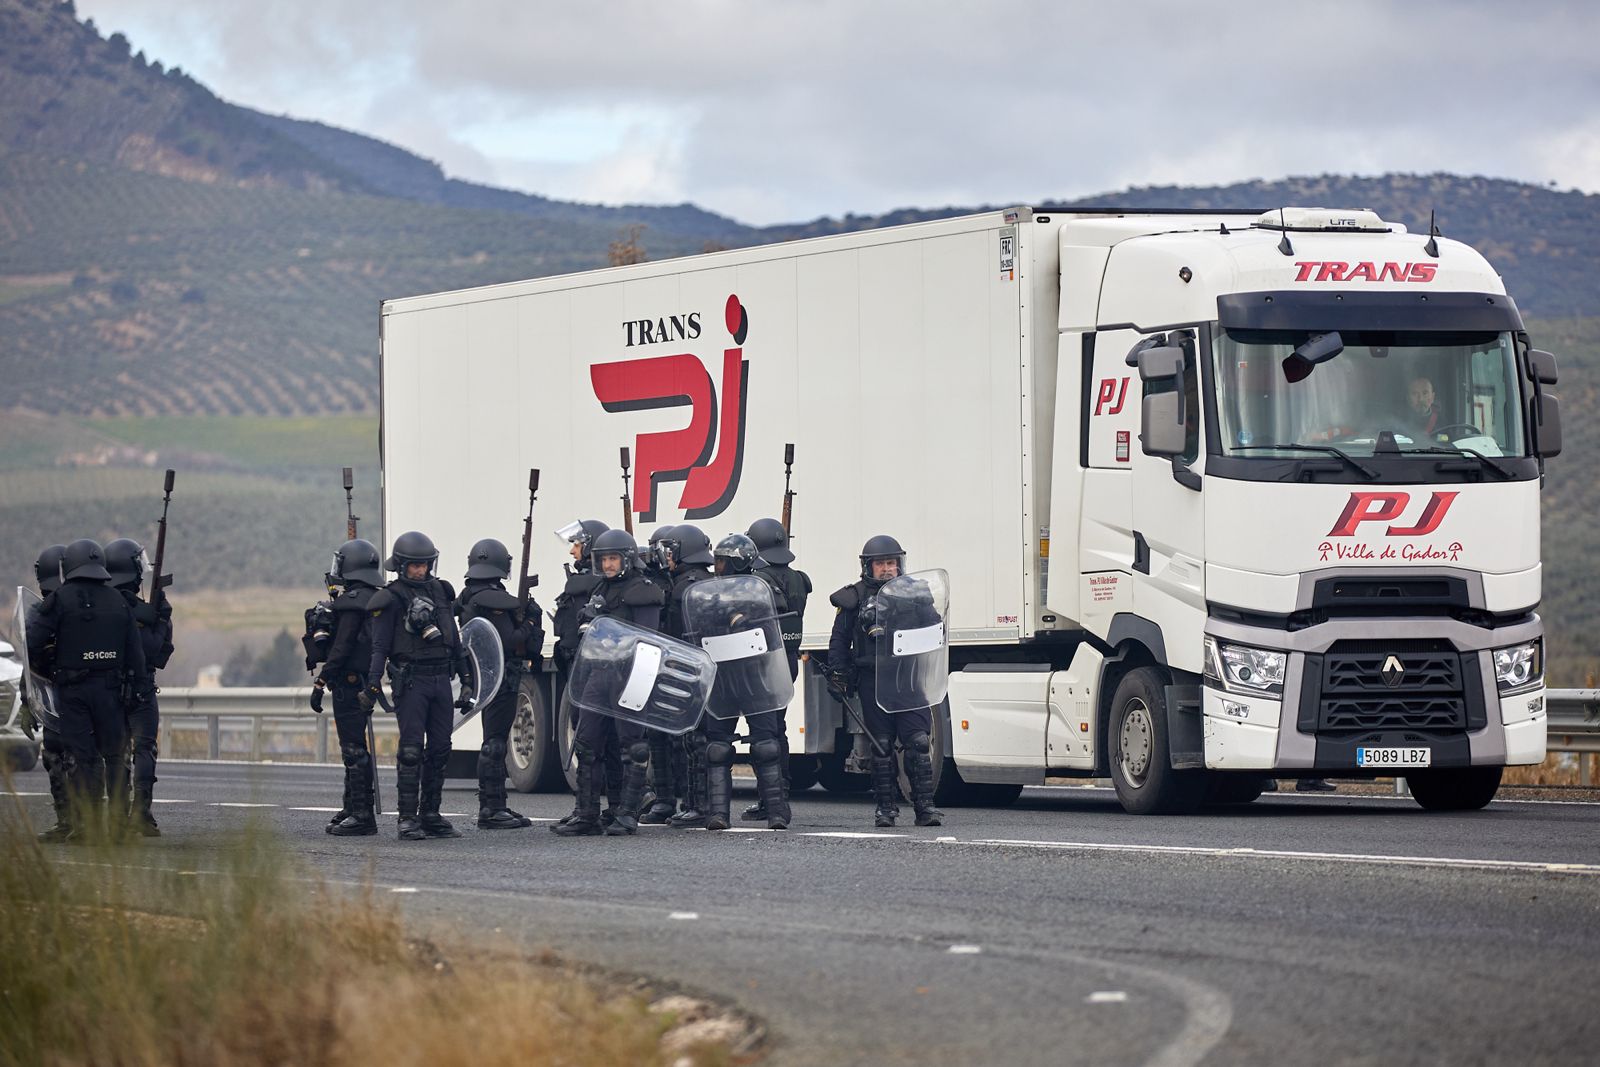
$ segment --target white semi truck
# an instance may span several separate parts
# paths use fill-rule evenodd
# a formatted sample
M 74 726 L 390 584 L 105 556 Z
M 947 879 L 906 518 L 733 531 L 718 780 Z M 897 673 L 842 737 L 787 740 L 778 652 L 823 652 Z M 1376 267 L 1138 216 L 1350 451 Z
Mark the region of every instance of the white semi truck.
M 693 521 L 715 539 L 780 511 L 785 444 L 795 444 L 793 547 L 817 587 L 803 622 L 805 648 L 825 648 L 833 617 L 827 594 L 855 579 L 865 538 L 889 532 L 907 547 L 910 569 L 944 567 L 952 583 L 950 692 L 934 723 L 942 796 L 1002 801 L 1048 776 L 1110 777 L 1126 810 L 1152 814 L 1256 797 L 1269 777 L 1402 775 L 1426 809 L 1479 808 L 1491 799 L 1504 767 L 1545 758 L 1539 497 L 1545 460 L 1561 450 L 1555 359 L 1534 349 L 1498 274 L 1473 248 L 1353 210 L 1290 208 L 1250 214 L 1019 209 L 389 301 L 380 310 L 384 530 L 428 532 L 453 578 L 477 538 L 519 536 L 528 468 L 541 468 L 540 531 L 583 517 L 621 525 L 619 445 L 635 458 L 627 507 L 640 530 Z M 852 788 L 849 726 L 809 665 L 788 718 L 796 784 Z M 552 675 L 525 684 L 511 763 L 523 789 L 558 783 L 569 732 Z M 541 531 L 534 556 L 552 597 L 566 545 Z

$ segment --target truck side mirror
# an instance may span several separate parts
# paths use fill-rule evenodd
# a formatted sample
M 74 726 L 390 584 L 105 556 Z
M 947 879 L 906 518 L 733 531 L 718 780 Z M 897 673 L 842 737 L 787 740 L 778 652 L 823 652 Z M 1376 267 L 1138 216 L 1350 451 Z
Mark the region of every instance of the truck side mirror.
M 1527 355 L 1527 364 L 1528 376 L 1530 380 L 1541 385 L 1557 385 L 1558 371 L 1556 357 L 1548 352 L 1540 350 L 1530 350 Z
M 1145 382 L 1167 380 L 1176 380 L 1182 376 L 1184 369 L 1184 354 L 1181 348 L 1173 346 L 1157 346 L 1144 349 L 1137 353 L 1137 365 L 1141 380 Z
M 1183 393 L 1179 390 L 1147 394 L 1142 399 L 1140 436 L 1142 449 L 1146 455 L 1176 457 L 1184 453 L 1186 442 L 1186 431 L 1183 409 Z
M 1536 456 L 1546 459 L 1559 455 L 1562 449 L 1562 440 L 1559 401 L 1554 394 L 1542 393 L 1529 398 L 1527 406 L 1528 421 L 1531 433 L 1532 450 Z

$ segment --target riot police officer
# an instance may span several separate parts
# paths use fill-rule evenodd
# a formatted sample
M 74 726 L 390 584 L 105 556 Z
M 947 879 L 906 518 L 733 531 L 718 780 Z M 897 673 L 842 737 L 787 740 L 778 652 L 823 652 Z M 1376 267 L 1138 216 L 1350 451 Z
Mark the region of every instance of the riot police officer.
M 27 627 L 26 642 L 31 669 L 55 683 L 62 743 L 65 751 L 69 803 L 88 813 L 88 826 L 80 825 L 75 817 L 67 839 L 78 840 L 103 827 L 106 795 L 118 800 L 125 796 L 123 751 L 126 737 L 122 695 L 125 686 L 137 690 L 146 676 L 142 642 L 132 611 L 120 593 L 106 584 L 110 579 L 102 546 L 89 538 L 67 544 L 61 561 L 62 584 L 39 605 Z
M 757 565 L 763 576 L 781 590 L 789 607 L 782 620 L 784 642 L 792 679 L 798 680 L 800 646 L 803 633 L 803 622 L 806 604 L 814 585 L 806 573 L 792 567 L 795 557 L 790 547 L 788 532 L 778 519 L 762 518 L 752 523 L 747 532 L 761 554 Z M 790 791 L 790 757 L 785 708 L 774 713 L 782 749 L 783 794 L 787 801 Z M 764 803 L 759 799 L 740 814 L 743 820 L 759 821 L 768 818 Z
M 563 565 L 567 581 L 556 599 L 552 625 L 556 640 L 554 655 L 560 687 L 564 693 L 581 635 L 578 614 L 603 579 L 592 567 L 591 546 L 594 539 L 609 529 L 603 521 L 592 519 L 572 521 L 555 533 L 568 543 L 573 563 Z M 604 817 L 609 822 L 616 802 L 620 801 L 623 773 L 621 756 L 614 733 L 606 733 L 600 757 L 604 778 L 602 787 L 613 805 L 605 810 Z
M 643 574 L 650 580 L 661 587 L 664 593 L 669 592 L 672 584 L 672 578 L 666 556 L 666 546 L 673 530 L 673 526 L 660 526 L 653 531 L 648 540 L 643 562 Z
M 551 828 L 562 836 L 583 836 L 604 833 L 614 836 L 636 833 L 650 751 L 643 727 L 580 709 L 576 730 L 577 784 L 574 817 Z M 589 548 L 600 583 L 578 614 L 580 630 L 598 617 L 611 617 L 647 630 L 658 630 L 664 597 L 659 587 L 640 574 L 633 536 L 622 530 L 609 530 L 595 537 Z M 600 817 L 596 774 L 602 743 L 608 733 L 614 733 L 627 760 L 622 791 L 612 824 L 603 827 Z
M 449 674 L 458 673 L 462 687 L 460 706 L 470 707 L 473 683 L 450 606 L 455 598 L 454 589 L 436 575 L 438 552 L 430 538 L 415 530 L 398 536 L 385 567 L 399 576 L 373 595 L 368 603 L 372 648 L 366 688 L 360 699 L 368 710 L 380 694 L 380 684 L 387 665 L 400 729 L 397 775 L 399 837 L 403 840 L 456 837 L 460 834 L 440 813 L 445 770 L 450 756 L 453 719 Z
M 490 704 L 480 709 L 483 738 L 478 759 L 479 827 L 487 830 L 531 827 L 531 820 L 507 807 L 506 760 L 511 729 L 516 717 L 519 687 L 525 671 L 538 672 L 542 667 L 544 635 L 539 604 L 530 598 L 525 603 L 506 589 L 504 583 L 511 575 L 512 557 L 505 544 L 491 537 L 474 543 L 469 553 L 464 585 L 452 608 L 462 626 L 476 617 L 487 619 L 496 629 L 504 652 L 505 674 Z
M 669 746 L 666 763 L 671 770 L 672 792 L 658 797 L 640 821 L 654 824 L 664 822 L 675 828 L 705 827 L 707 806 L 706 787 L 705 733 L 699 727 L 685 734 L 666 738 Z M 663 613 L 662 632 L 681 641 L 685 638 L 684 597 L 692 585 L 710 578 L 714 557 L 710 540 L 700 528 L 691 524 L 674 526 L 663 542 L 672 582 Z M 675 804 L 667 801 L 666 796 L 682 801 L 682 809 L 674 812 Z M 652 764 L 656 759 L 656 748 L 652 746 Z
M 138 626 L 145 663 L 145 673 L 129 691 L 135 695 L 124 708 L 131 739 L 132 798 L 126 810 L 133 829 L 146 837 L 161 835 L 151 810 L 157 758 L 159 718 L 155 672 L 166 666 L 174 650 L 171 604 L 159 593 L 154 603 L 145 603 L 139 592 L 148 567 L 142 546 L 130 539 L 120 538 L 105 545 L 106 568 L 111 575 L 110 584 L 121 592 Z M 113 798 L 113 803 L 125 802 L 126 798 Z
M 884 534 L 869 538 L 860 553 L 861 579 L 836 591 L 829 600 L 838 609 L 830 638 L 827 684 L 830 694 L 842 702 L 859 693 L 866 726 L 875 743 L 872 761 L 872 780 L 876 803 L 875 822 L 878 827 L 893 827 L 898 813 L 896 802 L 897 781 L 892 747 L 897 739 L 903 748 L 903 761 L 919 826 L 940 826 L 944 815 L 934 807 L 931 750 L 932 712 L 927 708 L 889 714 L 880 708 L 876 696 L 877 640 L 882 628 L 876 617 L 876 596 L 885 584 L 904 573 L 905 552 L 897 540 Z M 930 596 L 928 610 L 937 622 Z
M 51 843 L 67 840 L 71 833 L 71 817 L 67 776 L 69 764 L 60 732 L 50 723 L 38 720 L 32 708 L 25 705 L 23 721 L 25 729 L 31 736 L 33 722 L 38 721 L 42 734 L 42 759 L 47 774 L 56 824 L 38 834 L 39 841 Z M 47 597 L 61 585 L 61 565 L 66 546 L 58 544 L 45 548 L 37 557 L 34 567 L 37 588 L 41 597 Z M 30 618 L 26 626 L 33 626 Z
M 770 829 L 786 829 L 792 815 L 782 789 L 782 747 L 775 712 L 765 710 L 749 714 L 749 704 L 742 704 L 749 733 L 751 762 L 757 779 L 758 793 L 765 808 L 764 814 Z M 733 745 L 738 719 L 709 716 L 703 721 L 706 738 L 707 782 L 707 830 L 724 830 L 730 827 Z M 735 532 L 718 541 L 714 554 L 717 577 L 741 575 L 767 577 L 755 569 L 759 554 L 753 539 Z M 764 582 L 770 592 L 775 616 L 788 611 L 782 591 L 769 579 Z M 719 665 L 718 688 L 723 688 L 742 664 L 735 662 Z M 781 676 L 782 662 L 776 664 Z
M 379 548 L 363 538 L 346 541 L 337 551 L 327 578 L 330 588 L 340 592 L 328 605 L 331 631 L 320 671 L 314 679 L 311 706 L 315 712 L 322 713 L 324 693 L 331 690 L 335 725 L 345 772 L 343 805 L 324 829 L 333 836 L 368 836 L 378 833 L 375 812 L 375 754 L 368 749 L 367 730 L 372 708 L 364 706 L 360 698 L 372 659 L 370 604 L 383 582 Z

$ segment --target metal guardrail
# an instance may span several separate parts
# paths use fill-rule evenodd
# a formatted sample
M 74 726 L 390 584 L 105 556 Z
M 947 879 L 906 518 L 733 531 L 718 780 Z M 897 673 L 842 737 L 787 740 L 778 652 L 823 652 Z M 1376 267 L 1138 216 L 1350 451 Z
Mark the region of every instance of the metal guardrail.
M 248 687 L 220 688 L 162 688 L 160 696 L 163 751 L 173 752 L 171 730 L 181 722 L 203 717 L 207 722 L 209 759 L 221 759 L 223 719 L 249 719 L 251 760 L 263 759 L 266 735 L 286 725 L 298 731 L 310 726 L 316 730 L 315 753 L 318 762 L 328 762 L 331 721 L 331 695 L 328 713 L 318 715 L 309 708 L 310 686 L 282 688 Z M 1546 693 L 1550 752 L 1590 754 L 1600 753 L 1600 689 L 1550 689 Z M 379 736 L 397 735 L 398 729 L 392 716 L 376 715 L 373 728 Z M 1587 779 L 1587 761 L 1583 761 L 1582 774 Z

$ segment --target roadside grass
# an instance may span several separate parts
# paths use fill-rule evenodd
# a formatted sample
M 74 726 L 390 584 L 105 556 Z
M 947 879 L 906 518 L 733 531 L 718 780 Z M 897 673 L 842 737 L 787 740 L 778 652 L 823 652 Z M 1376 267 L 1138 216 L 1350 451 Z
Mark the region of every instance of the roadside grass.
M 398 910 L 365 891 L 339 891 L 310 877 L 259 827 L 199 847 L 123 845 L 107 841 L 80 847 L 38 845 L 17 801 L 0 804 L 0 1065 L 210 1065 L 250 1067 L 296 1063 L 356 1067 L 429 1065 L 693 1065 L 730 1063 L 727 1046 L 671 1039 L 677 1019 L 636 992 L 621 994 L 570 973 L 524 961 L 454 952 L 409 934 Z

